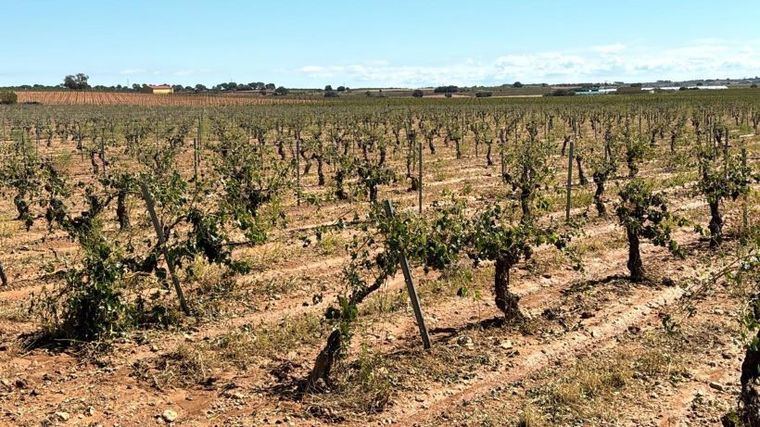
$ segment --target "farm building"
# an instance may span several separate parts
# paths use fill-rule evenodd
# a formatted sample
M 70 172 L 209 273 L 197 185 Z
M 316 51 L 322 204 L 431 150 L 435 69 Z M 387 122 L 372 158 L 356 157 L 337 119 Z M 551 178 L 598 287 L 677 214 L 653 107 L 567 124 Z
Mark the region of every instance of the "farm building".
M 164 84 L 160 85 L 148 85 L 143 88 L 143 92 L 147 93 L 156 94 L 171 94 L 175 91 L 172 86 Z
M 598 95 L 611 94 L 617 92 L 617 88 L 605 88 L 595 87 L 593 88 L 584 89 L 580 90 L 576 90 L 575 93 L 578 95 Z

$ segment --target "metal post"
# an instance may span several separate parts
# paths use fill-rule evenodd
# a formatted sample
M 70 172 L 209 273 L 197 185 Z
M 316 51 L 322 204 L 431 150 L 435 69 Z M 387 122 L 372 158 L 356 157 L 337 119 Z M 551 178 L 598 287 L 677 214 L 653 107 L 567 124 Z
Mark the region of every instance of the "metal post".
M 414 312 L 417 324 L 418 325 L 424 348 L 427 349 L 431 348 L 431 343 L 425 323 L 420 303 L 411 275 L 407 259 L 402 249 L 401 258 L 401 267 L 403 272 L 407 290 Z M 394 217 L 394 210 L 392 204 L 389 200 L 385 200 L 384 206 L 386 214 L 390 217 Z

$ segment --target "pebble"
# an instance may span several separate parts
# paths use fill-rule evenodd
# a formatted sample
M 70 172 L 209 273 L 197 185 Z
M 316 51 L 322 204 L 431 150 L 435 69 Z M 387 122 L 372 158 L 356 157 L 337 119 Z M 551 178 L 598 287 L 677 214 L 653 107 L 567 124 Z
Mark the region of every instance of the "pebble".
M 162 413 L 162 417 L 164 421 L 169 422 L 173 422 L 177 419 L 178 415 L 177 412 L 171 409 L 167 409 Z
M 710 382 L 709 385 L 709 387 L 714 389 L 718 391 L 725 391 L 725 387 L 721 384 L 717 382 Z
M 466 336 L 462 336 L 458 338 L 457 343 L 462 347 L 469 349 L 474 349 L 475 346 L 473 341 L 471 337 Z

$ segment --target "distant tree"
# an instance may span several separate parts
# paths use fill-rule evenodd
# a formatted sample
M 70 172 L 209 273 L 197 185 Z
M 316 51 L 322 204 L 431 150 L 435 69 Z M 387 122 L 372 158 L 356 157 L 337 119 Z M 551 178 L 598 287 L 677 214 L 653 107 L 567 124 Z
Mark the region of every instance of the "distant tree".
M 182 92 L 184 89 L 185 88 L 181 85 L 173 85 L 172 87 L 175 93 L 176 92 Z
M 17 95 L 15 92 L 9 91 L 4 91 L 0 92 L 0 104 L 15 104 L 17 101 Z
M 281 86 L 274 90 L 274 93 L 276 96 L 287 95 L 289 91 L 285 87 Z
M 90 88 L 88 81 L 89 77 L 83 73 L 79 73 L 75 75 L 67 75 L 64 79 L 63 85 L 67 88 L 73 90 L 82 90 Z
M 416 98 L 422 98 L 424 95 L 423 91 L 419 89 L 415 89 L 412 93 L 412 96 Z
M 267 90 L 275 90 L 275 86 L 276 87 L 274 83 L 268 83 L 263 87 Z
M 140 91 L 141 89 L 141 85 L 137 83 L 134 83 L 131 88 L 132 88 L 133 91 Z
M 524 85 L 520 82 L 519 81 L 515 81 L 512 85 L 513 88 L 522 88 Z
M 324 97 L 327 98 L 338 97 L 338 93 L 336 91 L 330 90 L 326 90 L 324 93 Z
M 484 97 L 490 97 L 492 96 L 492 92 L 488 91 L 480 91 L 475 93 L 475 96 L 479 98 Z
M 434 89 L 434 93 L 455 93 L 459 91 L 459 87 L 452 85 L 448 85 L 450 86 L 441 86 L 437 87 Z
M 324 90 L 325 92 L 329 92 L 333 91 L 333 90 L 332 86 L 328 84 L 328 85 L 325 86 Z
M 346 87 L 341 85 L 342 86 L 338 86 L 337 91 L 340 92 L 344 92 L 346 91 Z
M 754 83 L 749 87 L 752 88 L 756 88 L 759 86 L 755 83 Z
M 208 89 L 205 85 L 201 84 L 196 84 L 195 87 L 195 91 L 198 92 L 204 92 L 208 90 Z

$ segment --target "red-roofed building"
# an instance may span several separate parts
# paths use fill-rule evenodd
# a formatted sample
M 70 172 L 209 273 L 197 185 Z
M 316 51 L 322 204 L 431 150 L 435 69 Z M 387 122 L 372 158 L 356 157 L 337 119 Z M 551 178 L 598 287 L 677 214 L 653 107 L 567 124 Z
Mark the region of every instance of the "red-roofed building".
M 147 93 L 156 94 L 172 94 L 174 91 L 172 86 L 165 84 L 160 85 L 148 85 L 143 87 L 143 92 Z

